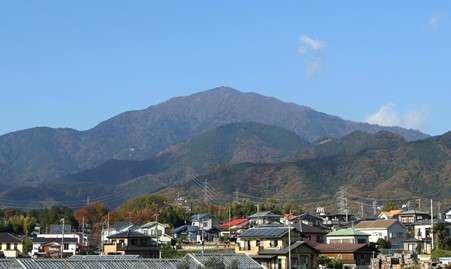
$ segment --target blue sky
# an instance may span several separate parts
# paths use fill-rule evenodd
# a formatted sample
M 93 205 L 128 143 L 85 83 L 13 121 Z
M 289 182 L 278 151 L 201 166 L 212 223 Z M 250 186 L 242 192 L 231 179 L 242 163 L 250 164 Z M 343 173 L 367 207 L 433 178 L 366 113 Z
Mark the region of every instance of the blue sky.
M 126 110 L 140 109 L 175 96 L 184 95 L 222 85 L 232 86 L 243 91 L 253 91 L 311 107 L 317 110 L 352 120 L 417 128 L 431 134 L 438 134 L 451 130 L 451 1 L 261 1 L 105 1 L 17 1 L 2 2 L 0 15 L 0 134 L 33 126 L 70 127 L 83 130 L 93 127 L 99 122 Z

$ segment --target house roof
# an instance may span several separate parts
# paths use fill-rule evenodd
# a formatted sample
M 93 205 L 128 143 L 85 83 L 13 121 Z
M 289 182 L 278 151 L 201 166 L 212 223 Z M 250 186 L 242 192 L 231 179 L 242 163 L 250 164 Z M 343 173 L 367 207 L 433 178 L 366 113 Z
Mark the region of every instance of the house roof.
M 361 250 L 370 251 L 368 248 L 367 244 L 360 244 L 344 243 L 330 244 L 318 243 L 310 241 L 306 241 L 306 244 L 308 244 L 315 249 L 321 253 L 352 253 Z
M 33 244 L 34 243 L 41 243 L 46 244 L 55 242 L 60 244 L 62 241 L 62 239 L 60 238 L 52 238 L 40 237 L 36 237 L 32 239 Z M 77 238 L 64 238 L 64 243 L 76 243 L 78 242 Z
M 342 229 L 331 232 L 326 235 L 328 236 L 369 236 L 369 234 L 364 232 L 362 232 L 354 228 L 345 228 L 347 229 Z
M 415 214 L 425 215 L 429 215 L 429 213 L 424 211 L 414 210 L 409 210 L 407 211 L 401 212 L 399 215 Z
M 300 224 L 294 224 L 293 227 L 294 227 L 298 230 L 303 233 L 316 234 L 327 234 L 328 232 L 327 230 L 317 227 L 311 225 L 307 225 L 307 224 L 302 223 Z
M 135 224 L 133 224 L 129 222 L 117 222 L 110 226 L 110 229 L 119 230 L 123 230 L 133 226 Z
M 257 212 L 253 214 L 248 218 L 263 218 L 268 217 L 268 218 L 272 217 L 277 218 L 275 217 L 279 217 L 281 216 L 273 213 L 274 212 L 268 211 L 260 211 L 262 212 Z
M 0 234 L 0 243 L 19 243 L 23 241 L 19 238 L 9 233 L 3 232 L 1 233 Z
M 239 218 L 241 219 L 236 219 L 232 220 L 229 222 L 224 223 L 220 225 L 220 229 L 227 229 L 234 226 L 243 226 L 248 224 L 249 223 L 248 219 L 244 218 Z
M 363 221 L 359 222 L 355 227 L 358 229 L 387 229 L 393 225 L 400 222 L 396 221 L 398 220 L 391 219 L 387 219 L 389 220 L 381 220 Z
M 279 249 L 266 249 L 259 251 L 259 255 L 283 255 L 288 253 L 290 248 L 291 252 L 292 251 L 297 248 L 301 246 L 301 245 L 305 245 L 309 248 L 315 251 L 317 251 L 316 249 L 311 246 L 307 244 L 306 245 L 304 241 L 297 241 L 294 243 L 290 245 L 292 246 Z
M 192 221 L 200 221 L 207 220 L 211 218 L 210 214 L 206 213 L 200 213 L 198 214 L 192 215 L 191 220 Z
M 242 269 L 261 269 L 265 268 L 250 257 L 244 254 L 227 253 L 221 254 L 216 253 L 208 254 L 202 254 L 189 254 L 185 256 L 185 260 L 189 261 L 189 263 L 196 266 L 190 268 L 196 268 L 200 265 L 204 269 L 205 264 L 213 258 L 220 260 L 228 269 L 235 261 L 239 264 L 237 268 Z
M 280 238 L 284 236 L 288 233 L 288 227 L 255 227 L 257 228 L 252 228 L 247 230 L 242 233 L 241 233 L 239 237 L 244 238 Z M 293 230 L 296 228 L 292 227 L 290 228 Z
M 394 209 L 392 210 L 387 211 L 383 211 L 378 215 L 381 216 L 382 214 L 388 217 L 389 218 L 393 218 L 403 212 L 403 210 L 399 209 Z
M 126 238 L 148 238 L 150 237 L 142 233 L 136 231 L 130 230 L 122 232 L 112 235 L 108 236 L 109 239 Z
M 156 226 L 157 222 L 155 221 L 151 221 L 153 222 L 149 222 L 144 224 L 139 227 L 141 228 L 150 228 Z M 170 226 L 168 224 L 160 223 L 158 221 L 158 226 L 164 227 L 166 228 Z

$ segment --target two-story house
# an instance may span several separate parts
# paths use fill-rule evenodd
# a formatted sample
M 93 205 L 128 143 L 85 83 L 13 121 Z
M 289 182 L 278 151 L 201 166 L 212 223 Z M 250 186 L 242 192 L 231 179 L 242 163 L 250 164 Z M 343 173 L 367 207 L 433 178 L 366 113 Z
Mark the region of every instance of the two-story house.
M 406 227 L 398 221 L 394 219 L 389 219 L 385 220 L 380 220 L 362 221 L 355 226 L 356 230 L 369 234 L 369 242 L 376 243 L 379 239 L 383 239 L 391 244 L 393 248 L 399 248 L 402 246 L 402 242 L 406 237 L 408 232 Z
M 101 242 L 109 242 L 108 237 L 115 234 L 120 233 L 139 228 L 139 226 L 129 222 L 117 222 L 113 224 L 106 227 L 103 227 L 101 234 Z
M 0 233 L 0 256 L 3 256 L 7 258 L 15 258 L 22 254 L 23 252 L 23 244 L 21 239 L 9 233 L 2 233 L 4 232 Z
M 261 211 L 253 214 L 248 217 L 250 225 L 251 226 L 255 226 L 272 224 L 279 223 L 280 225 L 280 220 L 281 216 L 270 211 Z
M 61 251 L 64 257 L 69 257 L 77 254 L 79 249 L 78 239 L 74 237 L 68 237 L 67 239 L 65 236 L 63 240 L 61 236 L 57 238 L 53 237 L 36 237 L 32 239 L 32 244 L 31 257 L 48 257 L 57 258 L 61 257 Z
M 326 236 L 329 232 L 329 230 L 315 226 L 309 225 L 302 223 L 298 223 L 300 224 L 294 224 L 293 227 L 294 227 L 300 231 L 305 239 L 306 240 L 313 241 L 319 243 L 325 243 L 326 241 Z
M 331 232 L 326 235 L 326 240 L 327 244 L 340 244 L 344 243 L 359 244 L 368 244 L 369 242 L 369 238 L 370 234 L 363 232 L 360 231 L 354 228 L 345 228 L 347 229 L 342 229 Z
M 209 214 L 205 213 L 200 213 L 202 214 L 196 214 L 191 217 L 191 226 L 197 227 L 199 231 L 198 237 L 197 240 L 198 242 L 207 241 L 211 241 L 219 236 L 220 229 L 219 228 L 219 221 L 214 217 Z
M 172 239 L 172 237 L 168 235 L 166 231 L 169 227 L 169 226 L 170 225 L 161 223 L 154 221 L 143 224 L 139 227 L 136 231 L 144 234 L 145 235 L 149 236 L 159 243 L 160 244 L 170 244 Z
M 287 269 L 289 266 L 288 258 L 291 254 L 291 268 L 295 269 L 300 268 L 316 268 L 317 264 L 317 258 L 318 254 L 316 250 L 302 241 L 302 234 L 294 227 L 279 226 L 277 227 L 257 227 L 248 229 L 239 235 L 235 250 L 236 253 L 243 253 L 248 255 L 268 269 Z
M 115 234 L 108 237 L 108 242 L 103 244 L 102 251 L 103 255 L 138 255 L 145 258 L 159 258 L 159 248 L 156 243 L 151 237 L 141 233 L 131 230 Z
M 451 223 L 451 208 L 450 208 L 446 210 L 445 210 L 442 215 L 443 215 L 443 220 L 446 222 Z

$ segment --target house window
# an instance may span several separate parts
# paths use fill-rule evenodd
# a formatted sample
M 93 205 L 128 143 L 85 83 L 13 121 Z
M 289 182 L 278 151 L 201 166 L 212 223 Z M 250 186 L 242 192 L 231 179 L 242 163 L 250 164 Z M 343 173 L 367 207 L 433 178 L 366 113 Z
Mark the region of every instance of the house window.
M 251 250 L 251 242 L 250 241 L 246 241 L 247 245 L 247 249 L 245 250 Z
M 280 269 L 282 268 L 282 259 L 278 259 L 278 261 L 277 268 Z
M 362 238 L 358 238 L 357 241 L 358 244 L 363 244 L 367 243 L 366 240 Z
M 6 246 L 6 250 L 11 250 L 11 246 L 10 243 L 7 243 Z
M 260 240 L 256 240 L 256 247 L 259 247 L 260 245 Z
M 14 243 L 14 250 L 17 250 L 18 246 L 18 244 L 16 243 Z
M 270 247 L 278 247 L 278 240 L 273 240 L 271 241 L 270 242 Z
M 68 243 L 64 243 L 64 250 L 69 250 L 69 244 Z

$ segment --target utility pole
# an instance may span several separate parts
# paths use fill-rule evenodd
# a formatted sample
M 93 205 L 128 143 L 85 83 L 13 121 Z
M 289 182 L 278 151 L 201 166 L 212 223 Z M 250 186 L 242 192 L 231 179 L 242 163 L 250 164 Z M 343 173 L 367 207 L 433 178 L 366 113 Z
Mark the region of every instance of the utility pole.
M 159 255 L 159 259 L 161 259 L 162 258 L 160 246 L 159 241 L 159 229 L 158 214 L 156 214 L 156 238 L 157 244 Z
M 373 200 L 372 204 L 373 212 L 373 216 L 376 217 L 377 213 L 377 200 Z
M 364 217 L 364 209 L 363 202 L 360 202 L 360 211 L 361 219 L 365 218 Z
M 82 220 L 82 246 L 85 246 L 85 239 L 84 241 L 85 235 L 85 218 L 83 215 Z
M 62 222 L 62 230 L 61 245 L 61 259 L 63 259 L 64 255 L 63 257 L 64 247 L 64 240 L 65 220 L 63 217 L 60 221 Z
M 292 269 L 291 268 L 291 223 L 289 220 L 288 225 L 288 268 Z
M 207 205 L 208 203 L 208 182 L 207 178 L 205 178 L 204 183 L 204 204 Z
M 431 245 L 433 251 L 434 248 L 434 223 L 433 206 L 433 201 L 432 199 L 430 200 L 431 206 L 430 204 L 431 216 Z
M 418 204 L 418 208 L 421 212 L 421 198 L 420 198 L 418 199 L 417 200 Z
M 437 202 L 437 212 L 438 220 L 442 221 L 440 220 L 442 220 L 441 207 L 441 202 L 439 202 L 441 201 Z

